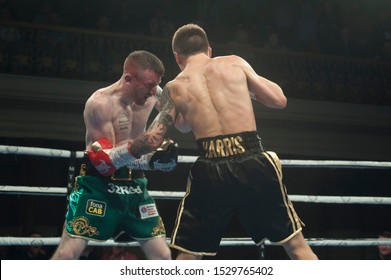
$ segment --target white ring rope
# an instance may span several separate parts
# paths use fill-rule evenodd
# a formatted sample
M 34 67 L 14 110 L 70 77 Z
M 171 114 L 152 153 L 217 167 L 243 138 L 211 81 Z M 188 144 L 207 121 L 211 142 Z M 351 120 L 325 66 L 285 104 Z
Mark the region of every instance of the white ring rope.
M 18 194 L 39 195 L 48 195 L 63 196 L 67 195 L 67 188 L 63 187 L 51 187 L 23 186 L 0 185 L 0 193 L 11 194 Z
M 28 147 L 14 146 L 0 145 L 0 153 L 5 154 L 26 155 L 35 156 L 52 157 L 69 158 L 71 155 L 71 151 L 66 150 L 54 149 L 43 148 L 35 147 Z M 79 151 L 75 153 L 77 158 L 81 158 L 84 156 L 84 152 Z
M 348 204 L 391 204 L 391 197 L 371 197 L 361 196 L 363 197 L 355 196 L 328 196 L 306 195 L 289 195 L 289 198 L 293 201 L 297 202 L 316 203 L 325 203 Z M 67 194 L 67 188 L 61 187 L 42 187 L 22 186 L 0 185 L 0 193 L 9 194 L 15 194 L 38 195 L 43 194 L 47 195 L 66 196 Z M 149 190 L 150 195 L 157 199 L 182 199 L 186 192 L 164 191 L 157 191 Z
M 306 239 L 308 244 L 311 246 L 340 246 L 344 247 L 355 246 L 368 246 L 391 245 L 391 239 L 379 239 L 375 238 L 359 239 L 319 239 L 312 238 Z M 58 245 L 60 241 L 60 237 L 41 237 L 37 238 L 29 237 L 0 237 L 0 246 L 24 246 L 37 245 L 54 246 Z M 219 246 L 253 246 L 256 244 L 249 238 L 223 238 Z M 136 247 L 140 245 L 136 241 L 128 242 L 116 242 L 111 239 L 104 242 L 90 241 L 88 245 L 95 246 L 116 246 L 120 245 L 132 247 Z M 264 244 L 270 246 L 276 246 L 279 244 L 271 243 L 270 241 L 266 240 Z M 169 239 L 167 238 L 167 243 L 169 243 Z
M 280 160 L 284 166 L 299 167 L 324 167 L 339 168 L 343 167 L 352 168 L 387 168 L 391 167 L 391 162 L 363 161 L 320 160 Z M 355 204 L 391 204 L 391 198 L 387 197 L 363 197 L 341 196 L 327 196 L 305 195 L 290 195 L 291 201 L 313 203 L 332 203 Z M 70 157 L 72 152 L 65 150 L 31 147 L 27 147 L 0 145 L 0 153 L 6 154 L 30 155 L 52 157 Z M 36 195 L 40 194 L 53 195 L 58 195 L 62 196 L 67 194 L 67 189 L 59 187 L 44 187 L 22 186 L 18 186 L 0 185 L 0 193 L 17 194 L 25 194 Z M 184 192 L 175 192 L 149 191 L 154 198 L 169 199 L 180 199 L 184 196 Z M 193 163 L 197 158 L 197 156 L 179 156 L 177 160 L 181 163 Z M 84 152 L 76 152 L 76 158 L 82 158 L 85 153 Z
M 282 165 L 288 167 L 304 167 L 351 168 L 391 168 L 391 162 L 365 161 L 320 160 L 281 160 Z M 346 196 L 328 196 L 306 195 L 289 195 L 290 199 L 297 202 L 316 203 L 364 204 L 391 204 L 391 197 L 368 197 Z M 66 150 L 16 146 L 0 145 L 0 154 L 9 154 L 51 157 L 70 158 L 73 152 Z M 391 245 L 391 239 L 307 239 L 309 246 L 368 246 Z M 46 187 L 20 186 L 0 185 L 0 193 L 11 194 L 47 195 L 66 196 L 69 190 L 64 187 Z M 24 237 L 0 237 L 0 245 L 4 246 L 17 245 L 21 246 L 38 245 L 58 245 L 60 241 L 60 237 L 44 237 L 40 238 Z M 254 242 L 249 238 L 223 238 L 220 244 L 222 246 L 245 246 L 254 245 Z M 184 196 L 185 192 L 164 191 L 150 191 L 151 196 L 158 199 L 180 199 Z M 138 246 L 137 242 L 116 243 L 113 239 L 105 242 L 90 241 L 89 244 L 93 246 L 115 246 L 119 244 L 133 247 Z M 178 156 L 178 163 L 193 163 L 197 158 L 197 156 Z M 83 158 L 84 152 L 78 151 L 74 154 L 76 158 Z M 276 245 L 266 240 L 264 245 Z
M 288 167 L 310 167 L 315 168 L 319 167 L 336 168 L 391 168 L 391 162 L 367 161 L 354 161 L 332 160 L 287 160 L 281 159 L 282 165 Z M 31 155 L 49 157 L 59 157 L 66 158 L 71 156 L 71 151 L 56 149 L 52 149 L 32 147 L 12 146 L 4 145 L 0 145 L 0 153 L 5 154 L 27 155 Z M 182 156 L 184 155 L 178 157 L 178 163 L 193 163 L 199 157 L 195 156 Z M 84 151 L 76 151 L 76 158 L 82 158 L 84 155 Z

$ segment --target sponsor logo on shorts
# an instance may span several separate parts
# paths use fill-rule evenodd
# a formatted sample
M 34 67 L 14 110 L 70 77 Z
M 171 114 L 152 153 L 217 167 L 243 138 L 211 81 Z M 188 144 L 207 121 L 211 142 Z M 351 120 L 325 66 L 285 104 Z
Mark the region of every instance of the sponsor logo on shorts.
M 146 205 L 142 205 L 139 207 L 140 215 L 141 219 L 144 219 L 158 216 L 159 215 L 155 204 L 144 204 Z
M 110 193 L 114 193 L 123 195 L 128 194 L 141 194 L 143 193 L 140 186 L 138 185 L 135 187 L 124 185 L 116 185 L 112 183 L 109 183 L 108 186 L 109 187 L 107 191 Z
M 92 201 L 91 199 L 87 201 L 86 209 L 86 213 L 90 214 L 91 215 L 101 216 L 101 217 L 105 216 L 106 207 L 106 203 L 101 201 L 93 200 Z
M 226 157 L 244 153 L 246 150 L 240 143 L 244 141 L 241 136 L 229 137 L 219 139 L 210 139 L 202 142 L 205 153 L 205 157 L 208 158 Z

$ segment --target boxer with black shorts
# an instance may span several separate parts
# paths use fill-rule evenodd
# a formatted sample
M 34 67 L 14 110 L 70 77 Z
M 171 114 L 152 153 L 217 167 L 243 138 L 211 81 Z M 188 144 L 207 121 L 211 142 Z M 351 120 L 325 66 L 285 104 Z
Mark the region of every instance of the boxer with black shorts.
M 196 24 L 188 24 L 179 28 L 175 33 L 172 40 L 172 50 L 181 72 L 163 88 L 162 109 L 146 132 L 134 141 L 129 149 L 131 154 L 140 155 L 154 150 L 161 144 L 168 130 L 177 120 L 179 115 L 184 119 L 195 138 L 200 151 L 200 156 L 191 168 L 188 179 L 186 193 L 179 207 L 177 219 L 171 238 L 171 247 L 180 250 L 176 259 L 200 259 L 205 255 L 215 255 L 224 231 L 234 214 L 238 217 L 244 228 L 258 246 L 265 238 L 282 246 L 291 259 L 318 259 L 305 240 L 302 233 L 302 223 L 294 209 L 282 180 L 282 170 L 280 161 L 274 152 L 265 151 L 258 135 L 252 100 L 270 108 L 279 109 L 286 107 L 287 100 L 281 88 L 275 83 L 257 74 L 251 66 L 241 57 L 233 55 L 212 58 L 212 51 L 205 31 Z
M 221 240 L 221 234 L 235 215 L 237 216 L 246 231 L 259 246 L 267 236 L 270 241 L 278 243 L 298 233 L 301 229 L 301 222 L 288 198 L 286 191 L 281 179 L 281 167 L 278 157 L 273 153 L 264 151 L 261 141 L 256 132 L 252 131 L 214 137 L 198 139 L 197 142 L 201 155 L 192 167 L 185 196 L 181 203 L 171 244 L 172 247 L 193 254 L 198 254 L 215 256 Z

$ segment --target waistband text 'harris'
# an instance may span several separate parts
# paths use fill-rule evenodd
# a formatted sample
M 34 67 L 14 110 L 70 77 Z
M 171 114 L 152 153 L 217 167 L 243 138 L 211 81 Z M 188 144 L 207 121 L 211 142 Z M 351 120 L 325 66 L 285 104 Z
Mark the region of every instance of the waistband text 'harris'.
M 202 141 L 203 150 L 205 151 L 204 158 L 209 158 L 226 157 L 244 153 L 247 150 L 240 144 L 244 139 L 240 136 L 233 136 L 231 137 L 227 137 L 219 139 L 209 139 Z

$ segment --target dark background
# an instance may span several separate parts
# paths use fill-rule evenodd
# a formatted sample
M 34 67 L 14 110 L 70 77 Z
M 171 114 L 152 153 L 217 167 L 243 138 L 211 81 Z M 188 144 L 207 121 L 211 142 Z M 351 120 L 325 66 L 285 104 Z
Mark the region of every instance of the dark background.
M 360 66 L 363 62 L 382 66 L 389 78 L 391 55 L 386 49 L 391 39 L 391 1 L 320 1 L 287 0 L 261 1 L 182 1 L 178 0 L 164 1 L 121 1 L 65 0 L 53 1 L 0 0 L 0 28 L 21 24 L 37 30 L 58 27 L 79 34 L 86 31 L 97 36 L 117 33 L 144 36 L 152 42 L 166 39 L 168 44 L 174 30 L 180 25 L 189 22 L 197 22 L 205 28 L 212 43 L 234 51 L 238 50 L 247 54 L 248 47 L 270 51 L 281 51 L 281 61 L 285 59 L 286 54 L 295 56 L 310 55 L 324 60 L 327 75 L 333 74 L 327 63 L 328 59 L 349 59 L 350 64 Z M 303 232 L 306 238 L 375 238 L 380 230 L 390 230 L 391 205 L 379 205 L 294 203 L 297 212 L 306 225 Z M 284 168 L 284 178 L 289 194 L 348 196 L 391 196 L 391 169 Z M 67 204 L 66 197 L 17 195 L 1 193 L 0 198 L 0 235 L 5 236 L 27 236 L 32 230 L 38 230 L 45 236 L 60 236 Z M 38 186 L 62 187 L 67 185 L 69 159 L 59 159 L 29 156 L 1 155 L 0 167 L 3 185 Z M 0 71 L 5 74 L 78 79 L 112 82 L 118 77 L 118 73 L 80 74 L 46 71 L 37 63 L 30 69 L 22 69 L 5 62 L 9 54 L 16 51 L 5 30 L 1 29 L 0 47 L 2 54 L 0 61 Z M 373 87 L 384 91 L 384 95 L 369 94 L 361 97 L 348 91 L 341 97 L 331 91 L 307 92 L 288 88 L 289 97 L 349 103 L 357 103 L 387 106 L 391 104 L 391 96 L 386 83 L 374 82 Z M 184 191 L 189 164 L 182 164 L 173 173 L 148 172 L 149 190 L 167 190 Z M 78 141 L 64 141 L 60 139 L 48 139 L 35 135 L 30 138 L 1 137 L 0 144 L 52 148 L 79 151 L 84 149 L 83 138 Z M 371 247 L 312 247 L 320 259 L 364 259 L 375 249 Z M 260 259 L 260 251 L 254 246 L 244 247 L 221 247 L 216 259 Z M 179 201 L 158 199 L 157 203 L 169 234 L 173 226 Z M 281 247 L 266 246 L 266 259 L 287 259 Z M 226 231 L 226 237 L 247 237 L 236 219 Z M 23 44 L 34 47 L 33 61 L 42 48 L 38 40 L 28 41 Z M 169 79 L 177 70 L 171 58 L 162 56 L 166 65 L 173 65 L 165 79 Z M 302 154 L 280 154 L 280 159 L 305 158 Z M 83 104 L 73 104 L 74 107 L 60 107 L 55 110 L 82 110 Z M 311 79 L 315 88 L 323 80 L 316 72 Z M 181 149 L 181 155 L 195 155 L 195 151 Z M 364 78 L 367 72 L 361 73 L 359 66 L 357 74 Z M 138 248 L 133 248 L 134 252 L 143 257 Z M 80 61 L 88 61 L 88 55 L 81 57 Z M 344 40 L 347 31 L 349 40 L 347 45 Z M 126 16 L 123 21 L 119 21 L 123 12 Z M 274 67 L 284 70 L 283 64 Z M 26 103 L 24 108 L 29 109 L 30 103 Z M 349 81 L 360 86 L 359 81 Z M 325 84 L 331 88 L 335 83 Z M 379 73 L 368 73 L 376 77 Z M 78 160 L 74 164 L 77 172 Z M 64 51 L 71 54 L 73 50 Z M 273 53 L 274 58 L 280 54 Z

